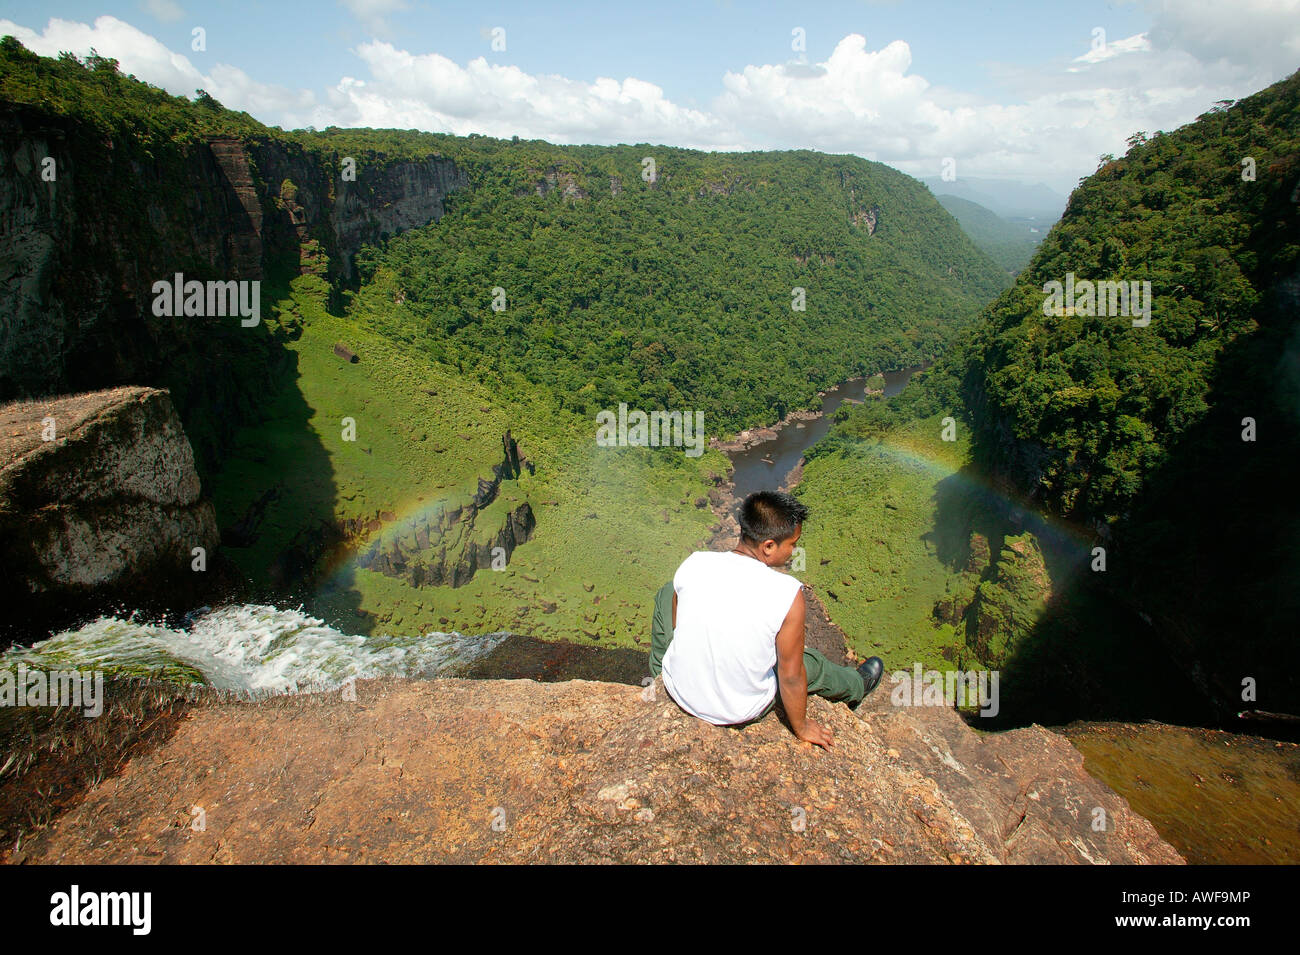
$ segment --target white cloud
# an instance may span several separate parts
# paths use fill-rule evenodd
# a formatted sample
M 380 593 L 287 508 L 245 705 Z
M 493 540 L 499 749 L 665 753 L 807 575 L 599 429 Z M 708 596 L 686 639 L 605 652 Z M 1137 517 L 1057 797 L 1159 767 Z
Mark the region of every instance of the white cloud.
M 1093 171 L 1097 154 L 1112 150 L 1137 128 L 1151 128 L 1151 105 L 1162 100 L 1166 91 L 1067 77 L 1068 63 L 1055 65 L 1056 83 L 1024 77 L 1024 95 L 1015 103 L 986 102 L 963 92 L 941 89 L 912 73 L 910 45 L 896 40 L 877 52 L 869 49 L 863 37 L 852 34 L 839 42 L 818 76 L 805 77 L 780 66 L 751 66 L 723 78 L 724 91 L 714 103 L 714 112 L 736 126 L 743 139 L 791 149 L 814 143 L 819 150 L 865 155 L 869 152 L 916 176 L 939 175 L 944 157 L 955 157 L 959 175 L 1045 181 L 1066 192 L 1080 175 Z M 1141 51 L 1143 44 L 1135 40 L 1112 45 L 1127 53 Z M 1204 104 L 1189 105 L 1185 96 L 1176 98 L 1191 119 Z
M 1276 77 L 1289 74 L 1300 67 L 1300 0 L 1146 0 L 1144 5 L 1153 16 L 1153 24 L 1148 34 L 1155 49 L 1184 51 L 1203 63 L 1228 63 L 1249 75 Z
M 912 71 L 911 47 L 900 39 L 873 50 L 860 34 L 845 35 L 825 61 L 749 65 L 722 73 L 719 91 L 705 110 L 678 104 L 648 79 L 599 77 L 591 83 L 551 74 L 533 74 L 480 56 L 462 65 L 438 53 L 414 53 L 383 40 L 369 40 L 353 50 L 365 74 L 344 76 L 320 94 L 262 83 L 232 65 L 215 65 L 206 74 L 149 35 L 109 15 L 90 24 L 53 19 L 41 33 L 0 20 L 0 32 L 12 33 L 31 49 L 50 56 L 64 49 L 84 54 L 92 47 L 119 60 L 124 71 L 180 95 L 204 88 L 224 104 L 283 127 L 374 126 L 547 139 L 559 143 L 659 142 L 704 149 L 810 148 L 877 158 L 916 176 L 939 174 L 944 157 L 956 158 L 960 175 L 1043 181 L 1064 192 L 1093 169 L 1101 152 L 1121 153 L 1132 132 L 1168 130 L 1191 120 L 1216 100 L 1244 96 L 1291 72 L 1300 53 L 1300 0 L 1239 0 L 1227 11 L 1210 2 L 1150 0 L 1151 30 L 1109 43 L 1103 48 L 1039 63 L 995 64 L 988 68 L 1008 93 L 997 101 L 934 85 Z M 342 0 L 361 20 L 381 18 L 402 8 L 404 0 Z
M 515 66 L 492 64 L 481 56 L 462 66 L 439 54 L 413 54 L 381 40 L 360 45 L 356 52 L 371 72 L 368 81 L 345 76 L 317 111 L 313 125 L 357 125 L 420 128 L 464 134 L 474 132 L 503 137 L 545 138 L 558 143 L 657 141 L 726 144 L 725 127 L 716 117 L 672 103 L 658 86 L 632 77 L 619 81 L 601 77 L 591 84 L 554 75 L 529 75 Z

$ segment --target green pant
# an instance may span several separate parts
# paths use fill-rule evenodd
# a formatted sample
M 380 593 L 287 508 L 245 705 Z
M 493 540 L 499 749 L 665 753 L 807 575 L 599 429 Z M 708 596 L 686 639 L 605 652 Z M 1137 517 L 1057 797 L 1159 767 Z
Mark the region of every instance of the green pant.
M 808 692 L 832 701 L 856 705 L 865 696 L 865 685 L 862 677 L 855 668 L 835 664 L 815 649 L 805 648 L 803 656 L 806 671 Z M 670 580 L 656 593 L 652 622 L 652 637 L 649 657 L 650 673 L 656 677 L 660 674 L 664 655 L 673 637 L 672 618 L 674 587 Z M 767 708 L 757 719 L 767 715 L 775 705 L 775 697 Z

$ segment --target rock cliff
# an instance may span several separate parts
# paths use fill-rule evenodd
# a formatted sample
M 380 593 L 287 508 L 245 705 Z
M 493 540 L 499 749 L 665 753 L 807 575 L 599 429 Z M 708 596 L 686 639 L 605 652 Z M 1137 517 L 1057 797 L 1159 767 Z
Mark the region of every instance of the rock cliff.
M 503 461 L 492 466 L 492 479 L 479 478 L 476 493 L 468 503 L 454 506 L 440 505 L 430 512 L 420 513 L 389 527 L 358 555 L 358 566 L 390 576 L 404 578 L 416 587 L 447 585 L 459 587 L 471 580 L 477 570 L 492 567 L 495 559 L 508 561 L 516 548 L 530 539 L 536 527 L 536 519 L 529 502 L 523 501 L 508 510 L 495 533 L 476 524 L 480 514 L 496 500 L 503 480 L 516 480 L 526 468 L 531 474 L 535 468 L 520 451 L 517 441 L 508 430 L 503 436 Z
M 355 178 L 344 179 L 340 156 L 281 139 L 213 137 L 191 142 L 148 142 L 107 135 L 67 116 L 0 101 L 0 310 L 5 334 L 0 337 L 0 401 L 131 384 L 168 387 L 203 465 L 211 465 L 238 425 L 256 417 L 258 399 L 292 369 L 272 322 L 245 329 L 234 319 L 154 316 L 152 284 L 180 272 L 188 279 L 234 281 L 284 279 L 308 269 L 340 282 L 352 276 L 352 258 L 361 245 L 441 218 L 447 193 L 469 186 L 466 174 L 452 160 L 436 157 L 397 161 L 356 157 Z M 46 180 L 49 158 L 55 178 Z M 268 300 L 262 316 L 273 318 Z
M 1037 726 L 996 735 L 976 734 L 951 709 L 894 707 L 886 693 L 876 692 L 857 713 L 813 698 L 809 714 L 835 733 L 834 749 L 822 752 L 796 740 L 775 714 L 741 731 L 712 727 L 683 713 L 661 689 L 579 681 L 547 685 L 520 679 L 363 682 L 350 702 L 335 694 L 193 708 L 169 741 L 137 756 L 42 832 L 23 842 L 24 861 L 67 863 L 573 862 L 1122 863 L 1181 863 L 1181 857 L 1113 791 L 1084 773 L 1081 756 L 1065 739 Z
M 205 591 L 219 538 L 213 507 L 202 498 L 191 447 L 166 392 L 137 386 L 0 407 L 0 596 L 6 608 L 7 627 L 37 627 L 38 622 L 72 621 L 80 612 L 111 606 L 113 601 L 153 595 L 184 609 L 184 597 Z M 203 548 L 203 571 L 194 570 L 195 548 Z

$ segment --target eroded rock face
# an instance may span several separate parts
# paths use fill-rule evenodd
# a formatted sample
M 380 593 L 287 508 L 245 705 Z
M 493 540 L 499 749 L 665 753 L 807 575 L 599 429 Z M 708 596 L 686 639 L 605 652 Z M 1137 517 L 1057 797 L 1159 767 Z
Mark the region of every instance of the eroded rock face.
M 536 519 L 528 501 L 521 502 L 508 512 L 496 532 L 483 538 L 481 527 L 475 528 L 481 512 L 496 500 L 503 480 L 517 480 L 525 468 L 532 474 L 534 466 L 522 453 L 516 440 L 508 429 L 503 436 L 503 461 L 492 465 L 492 479 L 479 478 L 476 494 L 467 504 L 450 507 L 439 505 L 428 512 L 417 514 L 389 527 L 358 555 L 358 566 L 390 576 L 404 578 L 413 586 L 463 586 L 478 570 L 492 567 L 496 548 L 508 560 L 516 548 L 530 539 L 536 526 Z
M 202 547 L 210 560 L 219 540 L 212 504 L 202 499 L 192 449 L 166 392 L 148 388 L 130 387 L 42 401 L 11 404 L 0 409 L 0 548 L 4 569 L 2 587 L 9 616 L 43 618 L 94 599 L 106 605 L 113 596 L 126 596 L 141 583 L 165 593 L 170 582 L 184 591 L 193 590 L 193 548 Z
M 568 199 L 588 199 L 588 194 L 578 183 L 578 175 L 575 171 L 552 165 L 542 174 L 533 191 L 536 195 L 543 197 L 558 189 L 562 191 L 563 196 Z M 612 193 L 616 196 L 618 191 L 614 191 L 614 177 L 610 177 Z
M 984 665 L 994 668 L 1003 666 L 1021 642 L 1027 639 L 1051 597 L 1051 581 L 1040 544 L 1032 532 L 1006 538 L 1002 550 L 989 574 L 976 588 L 971 602 L 964 612 L 967 646 Z
M 417 160 L 368 162 L 356 157 L 355 180 L 331 175 L 298 148 L 276 143 L 232 141 L 235 152 L 228 161 L 227 168 L 237 169 L 251 157 L 263 182 L 264 200 L 288 213 L 297 241 L 304 241 L 315 235 L 326 235 L 333 273 L 352 278 L 352 257 L 363 244 L 375 244 L 392 235 L 439 220 L 445 213 L 444 199 L 454 190 L 468 188 L 468 175 L 450 159 L 432 156 Z
M 440 219 L 448 193 L 469 186 L 466 172 L 445 158 L 358 162 L 355 181 L 339 177 L 336 158 L 289 142 L 213 137 L 201 142 L 154 144 L 147 154 L 133 141 L 109 138 L 73 118 L 26 106 L 0 103 L 0 317 L 0 401 L 132 384 L 166 387 L 193 440 L 201 469 L 214 469 L 239 426 L 259 416 L 261 398 L 292 374 L 293 360 L 274 333 L 218 318 L 168 317 L 153 314 L 153 283 L 182 272 L 187 279 L 251 281 L 304 269 L 319 269 L 334 282 L 351 278 L 353 256 L 362 244 Z M 42 161 L 54 159 L 57 181 L 42 180 Z M 264 301 L 263 317 L 272 319 L 273 302 Z
M 139 756 L 25 847 L 28 861 L 61 863 L 608 862 L 1180 863 L 1182 859 L 1121 797 L 1083 772 L 1082 758 L 1065 739 L 1037 726 L 988 737 L 975 734 L 952 710 L 894 708 L 886 694 L 875 693 L 858 713 L 814 698 L 808 713 L 836 734 L 828 753 L 798 742 L 774 715 L 740 731 L 709 726 L 679 710 L 657 681 L 652 689 L 583 681 L 556 683 L 444 680 L 362 683 L 352 703 L 338 693 L 258 705 L 234 704 L 197 708 L 167 744 Z M 192 806 L 206 807 L 206 831 L 191 831 Z M 1097 808 L 1105 810 L 1106 829 L 1093 829 Z

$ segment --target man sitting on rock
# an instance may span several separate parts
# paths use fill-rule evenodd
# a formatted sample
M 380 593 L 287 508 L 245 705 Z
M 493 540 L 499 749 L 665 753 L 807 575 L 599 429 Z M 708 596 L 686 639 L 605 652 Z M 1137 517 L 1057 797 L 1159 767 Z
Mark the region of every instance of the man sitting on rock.
M 831 663 L 821 652 L 805 647 L 805 601 L 799 580 L 775 569 L 788 564 L 809 510 L 790 494 L 763 490 L 747 496 L 739 512 L 741 534 L 737 547 L 729 552 L 696 552 L 687 557 L 656 596 L 650 656 L 651 674 L 662 675 L 665 689 L 683 710 L 714 725 L 739 726 L 759 720 L 774 708 L 778 690 L 791 727 L 798 738 L 827 748 L 832 744 L 832 732 L 805 717 L 808 692 L 855 708 L 880 682 L 884 661 L 872 656 L 856 669 Z

